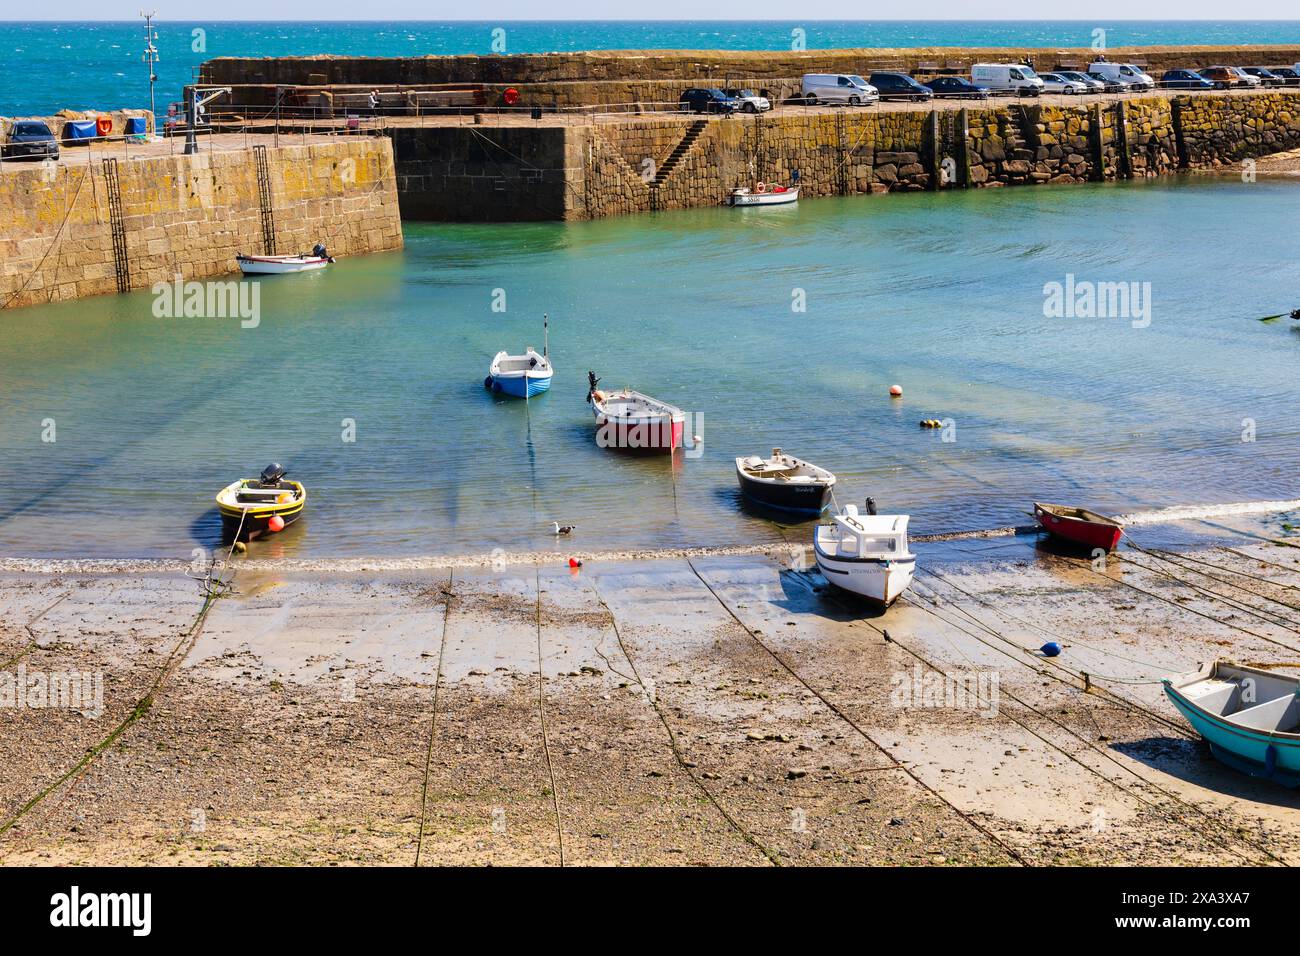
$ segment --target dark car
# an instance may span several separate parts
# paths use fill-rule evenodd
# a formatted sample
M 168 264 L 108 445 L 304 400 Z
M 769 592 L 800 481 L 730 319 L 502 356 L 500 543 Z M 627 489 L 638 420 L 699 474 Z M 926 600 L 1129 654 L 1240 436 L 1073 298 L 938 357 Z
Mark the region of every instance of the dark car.
M 1167 70 L 1161 77 L 1160 84 L 1163 88 L 1172 89 L 1199 90 L 1209 90 L 1214 88 L 1214 84 L 1209 80 L 1194 71 L 1185 69 Z
M 1277 67 L 1271 68 L 1271 72 L 1280 79 L 1282 80 L 1284 85 L 1300 85 L 1300 71 L 1290 67 Z
M 1128 87 L 1124 84 L 1118 82 L 1096 71 L 1088 71 L 1086 75 L 1091 78 L 1103 84 L 1103 88 L 1102 92 L 1109 93 L 1124 92 Z
M 877 89 L 882 100 L 898 99 L 905 100 L 922 101 L 934 98 L 932 91 L 905 73 L 889 72 L 875 72 L 868 79 L 869 84 Z
M 55 136 L 44 122 L 36 121 L 15 121 L 12 126 L 7 140 L 0 149 L 0 156 L 7 158 L 46 158 L 59 159 L 59 147 Z
M 679 105 L 682 109 L 697 113 L 721 113 L 725 114 L 734 112 L 740 105 L 738 100 L 729 96 L 720 89 L 716 88 L 690 88 L 683 92 L 679 100 Z
M 955 76 L 946 76 L 936 78 L 925 84 L 936 98 L 988 99 L 990 95 L 989 90 L 985 87 L 977 85 L 963 77 Z
M 1284 80 L 1274 72 L 1266 68 L 1260 67 L 1243 67 L 1244 72 L 1260 79 L 1263 86 L 1281 86 L 1285 84 Z

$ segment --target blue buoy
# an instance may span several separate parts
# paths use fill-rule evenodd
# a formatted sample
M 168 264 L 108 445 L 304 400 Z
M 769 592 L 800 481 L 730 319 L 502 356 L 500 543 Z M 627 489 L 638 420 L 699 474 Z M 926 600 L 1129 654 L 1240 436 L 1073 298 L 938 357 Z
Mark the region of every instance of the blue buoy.
M 1053 657 L 1057 656 L 1061 653 L 1062 649 L 1060 644 L 1054 641 L 1050 641 L 1041 646 L 1040 650 L 1045 657 Z

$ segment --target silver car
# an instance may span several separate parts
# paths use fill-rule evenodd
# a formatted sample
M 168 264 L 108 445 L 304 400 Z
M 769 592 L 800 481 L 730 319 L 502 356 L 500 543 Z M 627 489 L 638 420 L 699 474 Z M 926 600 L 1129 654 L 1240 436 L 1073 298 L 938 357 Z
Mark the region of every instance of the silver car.
M 1107 87 L 1105 83 L 1079 71 L 1056 71 L 1055 74 L 1069 81 L 1082 85 L 1087 93 L 1103 93 Z
M 1044 85 L 1043 92 L 1070 95 L 1082 94 L 1089 91 L 1085 85 L 1077 81 L 1069 79 L 1062 74 L 1054 72 L 1038 74 Z

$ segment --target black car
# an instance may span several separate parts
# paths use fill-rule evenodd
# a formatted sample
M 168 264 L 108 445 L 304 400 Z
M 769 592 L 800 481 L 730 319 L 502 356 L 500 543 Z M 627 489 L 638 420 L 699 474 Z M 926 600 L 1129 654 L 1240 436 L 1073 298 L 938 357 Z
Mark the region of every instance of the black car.
M 868 79 L 869 84 L 877 89 L 882 100 L 897 99 L 919 101 L 930 100 L 934 95 L 932 91 L 905 73 L 889 72 L 875 72 Z
M 1278 67 L 1276 68 L 1271 68 L 1271 72 L 1280 79 L 1282 80 L 1284 85 L 1300 85 L 1300 71 L 1290 67 Z
M 1167 70 L 1162 76 L 1159 85 L 1164 88 L 1171 89 L 1200 90 L 1210 90 L 1215 88 L 1213 83 L 1194 71 L 1185 69 Z
M 936 78 L 925 84 L 936 98 L 988 99 L 991 94 L 986 87 L 979 86 L 961 76 L 945 76 Z
M 1088 71 L 1086 75 L 1093 79 L 1103 83 L 1103 92 L 1107 93 L 1118 92 L 1124 92 L 1128 87 L 1124 84 L 1118 82 L 1096 71 Z
M 734 112 L 740 105 L 738 100 L 729 96 L 720 89 L 716 88 L 690 88 L 683 92 L 679 100 L 679 105 L 682 109 L 697 113 L 717 113 L 728 114 Z
M 39 121 L 15 121 L 11 127 L 8 139 L 0 148 L 0 156 L 7 158 L 46 158 L 59 159 L 59 147 L 56 139 L 46 123 Z
M 1279 76 L 1271 70 L 1261 67 L 1243 67 L 1244 72 L 1260 79 L 1263 86 L 1281 86 L 1286 84 L 1283 78 Z

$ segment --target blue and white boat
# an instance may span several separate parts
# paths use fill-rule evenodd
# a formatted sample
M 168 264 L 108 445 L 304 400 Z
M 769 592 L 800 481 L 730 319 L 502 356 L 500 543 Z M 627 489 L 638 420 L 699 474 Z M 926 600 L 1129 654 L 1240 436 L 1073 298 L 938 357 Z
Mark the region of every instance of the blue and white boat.
M 1260 669 L 1215 661 L 1192 673 L 1162 680 L 1166 695 L 1192 726 L 1208 743 L 1215 757 L 1232 768 L 1294 788 L 1300 785 L 1300 680 Z
M 548 322 L 544 316 L 544 349 L 540 354 L 531 346 L 527 346 L 523 355 L 512 355 L 504 351 L 498 352 L 493 359 L 484 386 L 492 391 L 520 398 L 530 398 L 548 390 L 551 383 L 553 369 L 547 353 L 548 349 L 545 340 L 548 334 Z

